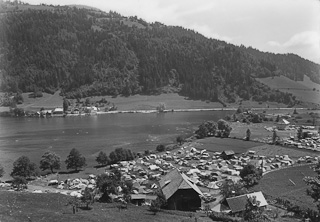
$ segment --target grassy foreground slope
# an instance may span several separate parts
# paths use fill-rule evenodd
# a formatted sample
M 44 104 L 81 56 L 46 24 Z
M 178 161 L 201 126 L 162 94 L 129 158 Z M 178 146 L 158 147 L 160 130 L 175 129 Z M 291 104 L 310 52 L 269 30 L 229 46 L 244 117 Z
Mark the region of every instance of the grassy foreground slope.
M 279 198 L 288 200 L 292 203 L 306 209 L 308 208 L 316 210 L 316 206 L 311 197 L 306 195 L 306 191 L 308 187 L 304 182 L 303 179 L 306 176 L 314 176 L 317 174 L 308 166 L 303 166 L 299 167 L 292 167 L 272 172 L 271 172 L 263 176 L 258 185 L 253 188 L 258 191 L 262 191 L 264 194 L 269 195 L 275 198 L 279 197 Z M 293 181 L 293 183 L 289 181 Z
M 106 204 L 97 202 L 93 204 L 93 209 L 89 210 L 80 210 L 75 214 L 72 213 L 72 206 L 66 206 L 66 204 L 71 197 L 60 194 L 49 194 L 39 193 L 41 194 L 32 193 L 0 191 L 0 221 L 12 222 L 39 221 L 43 221 L 58 222 L 62 221 L 75 222 L 83 221 L 90 222 L 106 221 L 119 222 L 133 222 L 131 221 L 147 222 L 152 221 L 156 222 L 179 221 L 189 221 L 190 213 L 180 212 L 160 212 L 156 215 L 149 211 L 147 207 L 138 207 L 133 205 L 129 205 L 127 210 L 123 210 L 119 211 L 117 208 L 117 204 Z M 192 215 L 198 217 L 200 215 Z M 197 221 L 205 221 L 205 219 L 201 220 Z

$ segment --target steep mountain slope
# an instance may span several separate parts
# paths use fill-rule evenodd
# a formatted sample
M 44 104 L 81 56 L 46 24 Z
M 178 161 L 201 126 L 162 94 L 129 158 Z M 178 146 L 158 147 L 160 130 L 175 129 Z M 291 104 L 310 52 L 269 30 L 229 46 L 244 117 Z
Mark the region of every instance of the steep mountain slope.
M 8 12 L 3 8 L 2 18 L 0 22 L 0 51 L 0 64 L 1 90 L 10 92 L 44 91 L 52 93 L 60 89 L 63 95 L 69 98 L 78 98 L 95 95 L 129 95 L 139 93 L 150 93 L 159 92 L 164 88 L 177 91 L 190 98 L 232 102 L 238 99 L 251 99 L 259 101 L 275 101 L 293 105 L 295 101 L 295 97 L 289 94 L 274 90 L 255 80 L 256 77 L 273 76 L 283 74 L 289 77 L 292 75 L 299 76 L 301 71 L 315 81 L 320 78 L 315 71 L 320 66 L 296 56 L 278 55 L 263 53 L 249 48 L 239 47 L 214 39 L 209 39 L 196 32 L 179 27 L 167 26 L 158 22 L 150 24 L 136 17 L 126 18 L 115 12 L 106 13 L 92 9 L 69 7 L 54 7 L 49 10 L 39 10 L 35 9 L 23 10 L 18 9 Z M 297 69 L 298 64 L 303 62 L 303 69 Z M 277 62 L 282 59 L 282 63 Z

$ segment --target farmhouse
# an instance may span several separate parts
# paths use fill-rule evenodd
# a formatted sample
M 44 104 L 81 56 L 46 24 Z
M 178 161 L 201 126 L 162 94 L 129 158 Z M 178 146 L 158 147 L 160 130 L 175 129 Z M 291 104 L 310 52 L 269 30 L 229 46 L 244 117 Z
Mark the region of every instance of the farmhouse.
M 225 150 L 227 151 L 223 151 L 221 154 L 221 158 L 225 160 L 228 160 L 234 157 L 235 153 L 233 150 Z
M 268 204 L 264 196 L 261 191 L 248 194 L 247 194 L 234 197 L 228 198 L 226 200 L 230 209 L 233 212 L 231 213 L 236 213 L 244 211 L 246 209 L 246 205 L 248 202 L 249 198 L 256 198 L 256 200 L 259 204 L 259 207 L 266 207 Z M 253 202 L 252 204 L 254 204 Z
M 177 169 L 174 169 L 163 177 L 159 182 L 162 191 L 167 201 L 168 205 L 168 209 L 180 210 L 187 211 L 195 211 L 201 207 L 201 200 L 200 195 L 203 195 L 199 188 L 193 183 L 191 179 L 184 174 L 179 173 Z
M 290 122 L 285 119 L 280 119 L 278 123 L 277 124 L 277 129 L 280 130 L 284 130 L 289 126 Z
M 63 113 L 63 108 L 60 108 L 59 107 L 55 108 L 52 112 L 52 115 L 63 115 L 64 111 Z

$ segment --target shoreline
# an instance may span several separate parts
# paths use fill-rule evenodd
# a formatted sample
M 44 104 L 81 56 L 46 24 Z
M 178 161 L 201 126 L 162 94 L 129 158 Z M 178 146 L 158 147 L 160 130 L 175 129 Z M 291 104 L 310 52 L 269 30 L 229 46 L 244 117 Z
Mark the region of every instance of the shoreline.
M 76 116 L 89 116 L 93 115 L 112 114 L 131 113 L 142 113 L 146 114 L 153 113 L 164 113 L 183 112 L 196 112 L 215 111 L 235 111 L 239 108 L 231 107 L 233 108 L 213 108 L 203 109 L 199 108 L 191 109 L 177 109 L 165 110 L 161 112 L 160 112 L 156 110 L 121 110 L 109 111 L 105 112 L 103 111 L 99 111 L 95 113 L 90 113 L 72 114 L 67 114 L 63 117 Z M 252 108 L 250 109 L 255 111 L 264 110 L 295 110 L 293 109 L 300 110 L 306 110 L 309 108 Z
M 125 113 L 123 114 L 134 113 L 132 114 L 139 113 L 145 114 L 158 113 L 164 113 L 185 112 L 192 112 L 225 111 L 235 111 L 239 108 L 233 107 L 226 107 L 222 108 L 195 108 L 189 109 L 191 108 L 183 109 L 168 109 L 161 112 L 157 110 L 142 109 L 138 110 L 125 110 L 103 111 L 99 111 L 91 113 L 85 113 L 73 114 L 69 113 L 65 114 L 53 114 L 49 116 L 48 117 L 39 115 L 40 116 L 33 116 L 35 115 L 30 116 L 24 115 L 26 116 L 20 116 L 18 117 L 36 118 L 41 118 L 62 117 L 71 117 L 86 116 L 90 116 L 108 114 L 118 114 Z M 288 110 L 290 111 L 295 110 L 310 110 L 307 108 L 287 108 L 279 107 L 267 108 L 255 107 L 257 108 L 252 108 L 249 110 L 256 111 L 267 111 L 279 110 L 283 111 Z M 0 117 L 16 117 L 18 116 L 12 116 L 10 111 L 3 111 L 1 112 L 0 113 Z

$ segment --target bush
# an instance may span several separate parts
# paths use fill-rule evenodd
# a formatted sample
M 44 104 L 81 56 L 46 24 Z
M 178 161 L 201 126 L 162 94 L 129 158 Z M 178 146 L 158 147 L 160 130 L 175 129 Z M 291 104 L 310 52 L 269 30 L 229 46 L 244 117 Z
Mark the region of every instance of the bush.
M 162 152 L 165 151 L 165 146 L 163 144 L 159 144 L 156 148 L 156 149 L 158 152 Z
M 182 136 L 178 136 L 176 139 L 177 143 L 179 143 L 181 146 L 184 141 L 184 138 Z

